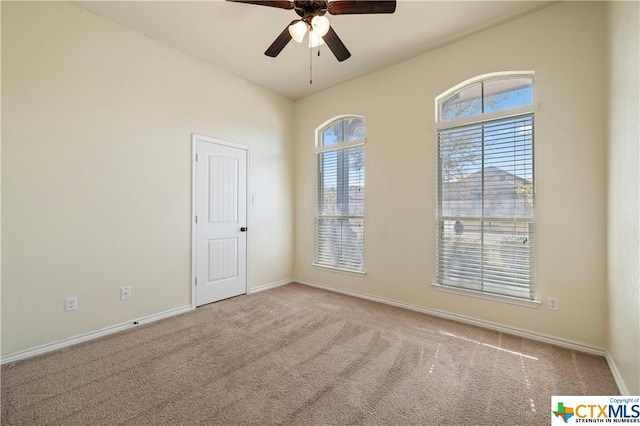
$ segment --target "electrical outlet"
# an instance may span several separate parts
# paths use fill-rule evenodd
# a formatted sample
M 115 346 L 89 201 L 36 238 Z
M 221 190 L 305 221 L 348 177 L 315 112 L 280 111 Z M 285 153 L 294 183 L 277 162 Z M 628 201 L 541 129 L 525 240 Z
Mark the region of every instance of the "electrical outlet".
M 548 297 L 547 305 L 549 310 L 555 310 L 555 311 L 559 310 L 559 301 L 557 297 Z
M 311 258 L 307 258 L 307 265 L 311 265 L 312 264 L 312 260 Z
M 77 310 L 77 297 L 75 296 L 71 297 L 67 297 L 66 300 L 66 309 L 67 313 L 69 311 Z
M 126 300 L 131 298 L 131 287 L 121 287 L 121 300 Z

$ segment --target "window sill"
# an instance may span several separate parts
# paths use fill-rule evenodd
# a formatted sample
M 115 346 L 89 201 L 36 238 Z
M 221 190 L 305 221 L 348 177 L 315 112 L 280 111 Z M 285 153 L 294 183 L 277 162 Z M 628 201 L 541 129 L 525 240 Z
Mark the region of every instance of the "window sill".
M 343 274 L 352 275 L 356 276 L 363 277 L 366 275 L 366 271 L 358 271 L 350 270 L 339 268 L 313 263 L 311 266 L 318 269 L 325 270 L 332 272 L 342 273 Z
M 476 298 L 523 306 L 531 308 L 536 308 L 541 305 L 541 301 L 537 300 L 529 300 L 513 297 L 501 295 L 484 293 L 479 291 L 441 285 L 436 283 L 431 283 L 434 290 Z

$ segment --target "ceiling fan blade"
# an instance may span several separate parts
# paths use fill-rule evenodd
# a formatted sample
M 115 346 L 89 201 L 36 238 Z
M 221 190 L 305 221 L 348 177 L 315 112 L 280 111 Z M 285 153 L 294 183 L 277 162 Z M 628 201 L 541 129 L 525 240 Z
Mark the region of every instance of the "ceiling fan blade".
M 349 58 L 351 55 L 341 40 L 335 32 L 331 26 L 328 31 L 322 38 L 333 53 L 339 62 L 341 62 Z
M 226 0 L 226 1 L 242 3 L 256 5 L 273 7 L 283 9 L 293 9 L 294 5 L 293 1 L 285 0 Z
M 333 15 L 356 14 L 371 14 L 394 13 L 396 8 L 396 0 L 335 0 L 328 3 L 327 11 Z
M 269 47 L 265 52 L 265 55 L 272 57 L 277 57 L 278 55 L 284 48 L 289 42 L 292 38 L 292 37 L 289 31 L 289 25 L 284 30 L 275 40 Z

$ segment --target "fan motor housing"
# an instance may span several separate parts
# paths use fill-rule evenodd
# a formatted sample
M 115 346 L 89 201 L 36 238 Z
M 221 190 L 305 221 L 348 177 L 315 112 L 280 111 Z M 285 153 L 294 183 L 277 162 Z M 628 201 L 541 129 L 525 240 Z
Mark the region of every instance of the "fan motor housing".
M 324 15 L 327 11 L 328 5 L 327 1 L 301 0 L 296 0 L 294 3 L 294 7 L 297 14 L 304 19 L 309 18 L 316 16 L 320 16 Z

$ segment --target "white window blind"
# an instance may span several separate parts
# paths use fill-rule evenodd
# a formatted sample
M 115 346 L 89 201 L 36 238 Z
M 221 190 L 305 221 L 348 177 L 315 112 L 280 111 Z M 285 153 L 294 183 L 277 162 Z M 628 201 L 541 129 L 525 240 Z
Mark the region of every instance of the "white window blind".
M 337 121 L 321 130 L 324 146 L 316 151 L 316 173 L 317 179 L 315 227 L 316 254 L 315 263 L 322 266 L 359 272 L 364 271 L 364 200 L 365 178 L 364 155 L 364 121 L 359 117 Z
M 437 268 L 438 284 L 534 300 L 535 281 L 534 248 L 535 241 L 533 208 L 534 204 L 534 114 L 518 116 L 482 122 L 470 125 L 437 130 L 438 169 Z
M 364 145 L 350 148 L 331 151 L 317 154 L 318 182 L 318 193 L 316 209 L 316 264 L 351 270 L 360 271 L 364 270 Z

